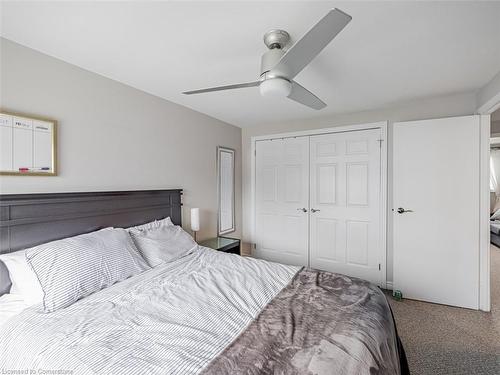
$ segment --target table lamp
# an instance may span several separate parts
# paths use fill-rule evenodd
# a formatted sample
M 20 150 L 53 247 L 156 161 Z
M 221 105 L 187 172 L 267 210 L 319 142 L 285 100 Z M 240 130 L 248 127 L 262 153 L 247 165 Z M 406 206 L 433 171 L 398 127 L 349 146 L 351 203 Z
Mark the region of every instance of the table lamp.
M 195 242 L 196 240 L 196 234 L 198 230 L 199 232 L 200 226 L 200 221 L 199 212 L 199 208 L 192 208 L 191 211 L 191 230 L 193 231 L 193 235 Z

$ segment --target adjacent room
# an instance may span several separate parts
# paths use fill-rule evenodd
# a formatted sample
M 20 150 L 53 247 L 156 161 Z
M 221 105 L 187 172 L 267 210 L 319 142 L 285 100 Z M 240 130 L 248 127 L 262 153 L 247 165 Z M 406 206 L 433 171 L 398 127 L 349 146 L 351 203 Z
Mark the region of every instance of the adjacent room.
M 436 375 L 500 374 L 500 1 L 0 1 L 0 374 L 149 375 L 155 374 Z

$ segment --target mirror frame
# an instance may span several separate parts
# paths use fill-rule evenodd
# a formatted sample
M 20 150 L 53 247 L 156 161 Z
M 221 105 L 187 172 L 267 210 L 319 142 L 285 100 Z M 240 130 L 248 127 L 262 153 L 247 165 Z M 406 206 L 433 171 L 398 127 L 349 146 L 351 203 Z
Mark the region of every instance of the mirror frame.
M 219 236 L 233 232 L 236 230 L 235 225 L 235 151 L 234 149 L 222 146 L 217 146 L 217 171 L 216 175 L 217 181 L 217 235 Z M 231 211 L 232 224 L 231 228 L 225 230 L 221 230 L 221 152 L 230 153 L 232 156 L 232 194 L 231 198 L 232 204 L 232 213 Z

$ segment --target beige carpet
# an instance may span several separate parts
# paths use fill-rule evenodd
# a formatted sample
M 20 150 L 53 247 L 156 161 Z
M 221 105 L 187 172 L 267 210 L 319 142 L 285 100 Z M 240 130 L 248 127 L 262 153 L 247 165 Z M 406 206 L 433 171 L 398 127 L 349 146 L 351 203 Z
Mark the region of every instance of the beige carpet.
M 399 302 L 389 298 L 395 317 L 399 333 L 407 354 L 410 370 L 413 375 L 427 374 L 431 375 L 448 374 L 459 375 L 500 374 L 500 249 L 491 245 L 491 289 L 492 311 L 488 313 L 409 300 Z

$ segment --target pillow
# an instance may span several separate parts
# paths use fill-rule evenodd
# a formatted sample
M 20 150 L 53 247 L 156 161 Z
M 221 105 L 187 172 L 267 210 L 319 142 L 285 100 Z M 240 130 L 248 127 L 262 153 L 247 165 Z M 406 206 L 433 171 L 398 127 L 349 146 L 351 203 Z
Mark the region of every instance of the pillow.
M 127 228 L 126 230 L 130 232 L 135 231 L 139 231 L 156 229 L 165 226 L 174 226 L 169 216 L 165 218 L 160 220 L 156 220 L 140 225 L 132 227 Z
M 45 312 L 52 312 L 70 305 L 82 298 L 127 278 L 140 273 L 150 268 L 139 253 L 127 231 L 120 228 L 108 228 L 99 231 L 68 238 L 40 245 L 26 250 L 26 256 L 28 262 L 37 276 L 44 293 L 43 304 Z
M 490 220 L 500 220 L 500 209 L 497 209 L 494 214 L 490 217 Z
M 25 250 L 22 250 L 11 253 L 0 255 L 0 261 L 4 263 L 8 271 L 12 286 L 11 284 L 10 294 L 21 296 L 26 304 L 31 305 L 42 302 L 43 298 L 43 290 L 35 274 L 30 267 L 26 259 Z
M 160 264 L 173 261 L 191 253 L 197 245 L 193 238 L 179 226 L 170 225 L 172 226 L 164 226 L 147 231 L 137 231 L 131 232 L 131 236 L 142 254 L 151 267 L 155 267 Z

